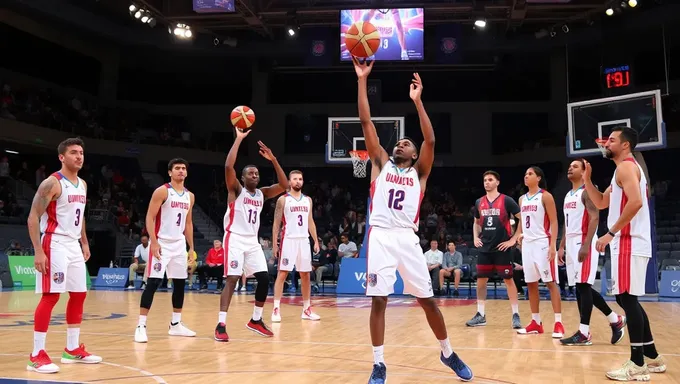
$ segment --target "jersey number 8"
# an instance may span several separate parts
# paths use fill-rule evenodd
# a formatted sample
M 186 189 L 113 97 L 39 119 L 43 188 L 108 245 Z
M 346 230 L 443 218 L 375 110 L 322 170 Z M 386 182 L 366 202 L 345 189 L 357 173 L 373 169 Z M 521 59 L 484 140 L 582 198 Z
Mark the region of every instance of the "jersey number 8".
M 493 218 L 492 216 L 488 216 L 486 221 L 487 221 L 486 225 L 488 226 L 486 227 L 490 227 L 493 226 Z

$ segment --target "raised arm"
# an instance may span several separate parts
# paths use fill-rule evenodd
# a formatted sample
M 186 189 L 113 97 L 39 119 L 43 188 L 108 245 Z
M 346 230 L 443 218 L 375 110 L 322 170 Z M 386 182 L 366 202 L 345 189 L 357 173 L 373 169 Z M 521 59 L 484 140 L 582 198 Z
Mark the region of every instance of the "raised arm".
M 238 152 L 241 143 L 244 139 L 251 131 L 249 130 L 244 132 L 239 129 L 235 128 L 235 132 L 236 136 L 233 144 L 227 155 L 225 162 L 225 181 L 228 192 L 231 196 L 232 192 L 235 199 L 240 194 L 242 186 L 238 179 L 236 171 L 234 167 L 235 165 Z
M 195 195 L 191 192 L 189 193 L 190 199 L 190 206 L 186 218 L 184 234 L 187 242 L 189 246 L 188 256 L 191 260 L 193 258 L 194 246 L 194 233 L 193 220 L 193 216 L 192 212 L 195 201 Z
M 354 66 L 358 77 L 358 110 L 366 147 L 368 151 L 372 166 L 372 169 L 376 169 L 379 172 L 389 157 L 386 151 L 381 145 L 374 125 L 371 119 L 370 107 L 368 99 L 367 80 L 373 66 L 374 61 L 369 64 L 365 63 L 360 63 L 358 58 L 353 57 Z M 377 173 L 371 172 L 377 176 Z
M 604 193 L 600 192 L 597 188 L 593 183 L 591 179 L 592 171 L 592 167 L 588 161 L 585 161 L 585 169 L 583 175 L 583 180 L 585 184 L 585 189 L 590 199 L 597 209 L 603 210 L 609 207 L 611 189 L 609 186 Z
M 414 78 L 411 85 L 409 94 L 415 105 L 418 113 L 419 121 L 423 137 L 423 142 L 421 147 L 416 165 L 419 177 L 423 180 L 426 180 L 430 174 L 434 160 L 434 156 L 435 136 L 433 127 L 421 99 L 422 91 L 422 82 L 418 73 L 414 73 Z
M 309 200 L 310 207 L 308 221 L 309 232 L 312 237 L 314 241 L 314 250 L 315 254 L 320 252 L 320 245 L 318 241 L 318 238 L 316 226 L 313 217 L 313 202 L 311 198 L 307 197 Z
M 166 187 L 163 186 L 158 188 L 153 192 L 147 211 L 145 223 L 150 242 L 150 255 L 159 259 L 160 259 L 160 248 L 156 234 L 155 228 L 157 216 L 161 206 L 167 198 L 168 192 Z M 147 261 L 151 263 L 151 260 Z
M 557 249 L 556 246 L 558 231 L 558 220 L 557 215 L 556 204 L 554 198 L 550 193 L 546 191 L 542 195 L 542 201 L 549 219 L 550 225 L 550 237 L 549 256 L 550 260 L 553 260 Z
M 277 201 L 274 215 L 272 231 L 272 254 L 274 257 L 278 257 L 278 252 L 279 244 L 278 239 L 280 231 L 281 222 L 282 222 L 283 213 L 285 206 L 285 196 L 280 196 Z
M 35 253 L 34 261 L 36 270 L 41 273 L 45 273 L 48 267 L 45 251 L 43 250 L 41 242 L 40 219 L 45 212 L 49 204 L 59 196 L 61 192 L 61 187 L 57 179 L 52 176 L 48 176 L 40 185 L 33 199 L 27 222 L 29 234 Z
M 262 141 L 258 141 L 260 155 L 271 162 L 276 172 L 278 183 L 267 187 L 260 188 L 264 196 L 265 200 L 275 197 L 286 191 L 289 186 L 288 179 L 285 173 L 270 149 Z

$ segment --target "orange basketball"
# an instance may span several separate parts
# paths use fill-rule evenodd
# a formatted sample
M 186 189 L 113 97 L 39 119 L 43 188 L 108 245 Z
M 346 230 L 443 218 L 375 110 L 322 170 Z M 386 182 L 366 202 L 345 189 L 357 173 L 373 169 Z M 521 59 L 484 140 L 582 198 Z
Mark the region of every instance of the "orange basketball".
M 242 130 L 249 129 L 251 128 L 255 121 L 255 116 L 254 112 L 250 107 L 246 106 L 238 106 L 232 110 L 230 118 L 233 126 Z
M 363 58 L 369 57 L 375 54 L 380 45 L 381 38 L 380 34 L 374 25 L 368 22 L 357 21 L 349 28 L 345 34 L 345 44 L 347 49 L 352 56 Z

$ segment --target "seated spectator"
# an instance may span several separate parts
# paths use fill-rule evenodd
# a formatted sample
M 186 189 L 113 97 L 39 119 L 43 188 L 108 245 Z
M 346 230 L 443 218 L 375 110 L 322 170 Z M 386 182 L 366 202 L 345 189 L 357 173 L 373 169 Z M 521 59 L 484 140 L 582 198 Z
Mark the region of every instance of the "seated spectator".
M 143 271 L 143 280 L 142 284 L 141 289 L 144 289 L 147 279 L 148 275 L 147 264 L 149 261 L 150 254 L 149 243 L 149 237 L 145 235 L 141 237 L 141 243 L 136 248 L 134 254 L 133 262 L 129 268 L 129 274 L 128 285 L 125 289 L 135 289 L 134 282 L 137 272 Z
M 431 279 L 433 283 L 433 289 L 437 294 L 440 291 L 439 278 L 438 278 L 441 267 L 443 260 L 443 254 L 438 248 L 438 241 L 433 239 L 430 243 L 430 249 L 424 254 Z
M 321 283 L 323 275 L 326 271 L 332 270 L 334 265 L 337 260 L 338 256 L 338 251 L 334 242 L 330 242 L 326 250 L 321 250 L 319 256 L 318 261 L 314 261 L 312 266 L 315 273 L 315 278 L 314 285 L 317 290 Z
M 453 296 L 460 296 L 458 291 L 462 272 L 461 268 L 463 263 L 463 258 L 461 253 L 456 250 L 454 241 L 449 240 L 447 244 L 447 252 L 443 256 L 443 261 L 439 275 L 439 285 L 442 291 L 444 290 L 444 278 L 454 276 L 454 287 Z
M 358 249 L 355 242 L 349 240 L 349 233 L 343 232 L 340 239 L 342 243 L 338 247 L 338 255 L 344 258 L 358 258 Z
M 224 249 L 220 240 L 214 240 L 213 244 L 214 246 L 209 250 L 204 264 L 198 268 L 198 272 L 200 285 L 200 289 L 204 290 L 207 289 L 207 281 L 208 277 L 217 278 L 218 280 L 217 289 L 219 290 L 223 288 L 224 265 L 225 256 L 224 253 Z

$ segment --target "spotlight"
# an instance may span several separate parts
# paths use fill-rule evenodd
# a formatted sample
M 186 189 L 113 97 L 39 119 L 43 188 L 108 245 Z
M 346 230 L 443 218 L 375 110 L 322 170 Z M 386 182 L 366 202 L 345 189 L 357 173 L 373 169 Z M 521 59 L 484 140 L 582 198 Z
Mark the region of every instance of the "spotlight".
M 553 30 L 551 30 L 550 33 L 550 37 L 553 38 L 555 37 L 557 33 Z
M 135 12 L 137 9 L 137 7 L 133 4 L 132 3 L 129 7 L 129 12 Z
M 638 2 L 635 0 L 629 0 L 628 2 L 628 6 L 630 6 L 632 8 L 637 6 Z
M 614 10 L 612 8 L 608 8 L 605 12 L 606 15 L 608 16 L 612 16 L 614 14 Z
M 294 28 L 292 27 L 288 27 L 287 30 L 288 35 L 291 37 L 295 36 L 296 34 L 296 32 Z
M 562 26 L 562 31 L 566 34 L 567 32 L 568 34 L 570 30 L 568 26 L 566 24 Z
M 182 39 L 190 39 L 193 35 L 193 34 L 188 25 L 182 23 L 178 23 L 175 27 L 174 29 L 169 28 L 169 33 L 174 34 L 177 38 Z
M 136 19 L 140 19 L 143 14 L 141 10 L 137 10 L 134 14 L 134 16 Z
M 474 26 L 480 28 L 485 28 L 487 24 L 486 20 L 482 18 L 478 19 L 476 19 L 474 23 Z
M 151 18 L 146 14 L 145 14 L 140 18 L 142 19 L 140 19 L 142 23 L 147 23 Z

